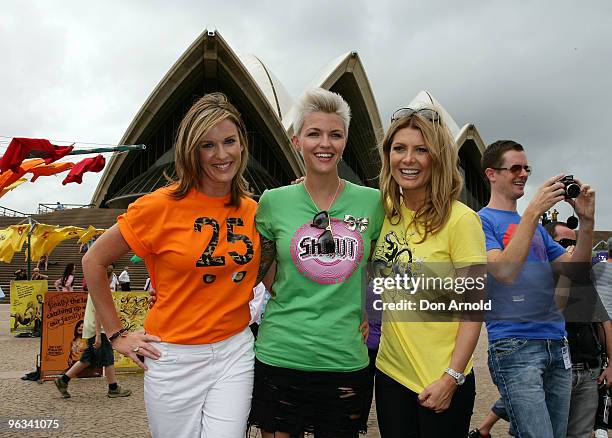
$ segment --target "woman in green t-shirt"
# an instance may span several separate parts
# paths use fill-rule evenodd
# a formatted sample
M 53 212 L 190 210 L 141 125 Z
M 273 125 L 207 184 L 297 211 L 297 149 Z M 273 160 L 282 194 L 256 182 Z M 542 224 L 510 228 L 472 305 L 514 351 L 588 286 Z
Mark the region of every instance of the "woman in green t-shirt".
M 321 437 L 350 438 L 357 437 L 360 430 L 364 430 L 367 419 L 362 414 L 363 395 L 368 383 L 368 355 L 359 327 L 363 318 L 361 274 L 369 255 L 372 242 L 378 238 L 384 215 L 378 190 L 354 184 L 339 177 L 338 166 L 346 145 L 350 116 L 349 106 L 340 95 L 317 88 L 306 93 L 298 103 L 292 140 L 294 147 L 303 157 L 306 173 L 303 183 L 266 191 L 260 199 L 256 217 L 256 225 L 262 239 L 262 265 L 267 266 L 276 261 L 276 275 L 270 289 L 273 295 L 267 304 L 256 344 L 255 379 L 250 423 L 259 426 L 264 437 L 286 438 L 310 431 Z
M 444 294 L 446 306 L 460 296 L 457 281 L 479 275 L 486 260 L 484 237 L 478 216 L 474 211 L 458 201 L 462 187 L 462 179 L 459 172 L 457 147 L 439 112 L 431 108 L 412 109 L 404 108 L 394 112 L 392 123 L 379 148 L 382 163 L 380 185 L 386 216 L 373 258 L 374 271 L 381 277 L 431 278 L 450 279 L 455 289 Z M 471 358 L 479 336 L 481 323 L 463 319 L 455 312 L 455 319 L 442 321 L 439 313 L 433 313 L 422 307 L 422 297 L 439 298 L 438 292 L 418 290 L 411 294 L 402 293 L 401 285 L 382 291 L 382 305 L 397 304 L 410 300 L 415 308 L 388 307 L 383 310 L 382 335 L 376 365 L 376 405 L 380 433 L 383 438 L 418 437 L 467 437 L 475 395 L 475 385 Z M 471 293 L 482 293 L 480 281 Z

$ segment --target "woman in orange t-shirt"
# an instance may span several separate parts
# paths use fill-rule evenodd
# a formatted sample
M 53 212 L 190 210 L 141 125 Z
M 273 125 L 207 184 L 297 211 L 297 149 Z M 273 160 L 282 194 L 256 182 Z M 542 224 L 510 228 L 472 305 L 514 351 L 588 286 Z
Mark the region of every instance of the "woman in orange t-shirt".
M 254 221 L 257 204 L 249 198 L 242 175 L 248 162 L 246 130 L 238 112 L 222 93 L 213 93 L 200 98 L 186 114 L 179 127 L 175 147 L 177 182 L 137 199 L 84 256 L 83 265 L 91 296 L 106 332 L 115 349 L 131 358 L 145 370 L 144 395 L 152 436 L 202 436 L 231 437 L 244 435 L 251 399 L 253 380 L 253 338 L 249 328 L 249 301 L 252 297 L 260 261 L 260 241 Z M 106 266 L 130 250 L 145 260 L 157 300 L 145 319 L 145 333 L 129 333 L 122 327 L 113 304 L 105 273 Z M 143 363 L 137 355 L 145 356 Z

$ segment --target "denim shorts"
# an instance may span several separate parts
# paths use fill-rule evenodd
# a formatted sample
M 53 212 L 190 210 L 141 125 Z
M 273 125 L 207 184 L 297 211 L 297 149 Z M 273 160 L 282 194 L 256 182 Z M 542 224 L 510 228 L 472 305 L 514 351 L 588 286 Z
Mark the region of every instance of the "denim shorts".
M 95 337 L 89 338 L 87 340 L 88 345 L 81 355 L 80 361 L 91 365 L 103 367 L 114 365 L 114 353 L 111 345 L 107 337 L 104 333 L 101 333 L 101 345 L 99 349 L 94 349 Z

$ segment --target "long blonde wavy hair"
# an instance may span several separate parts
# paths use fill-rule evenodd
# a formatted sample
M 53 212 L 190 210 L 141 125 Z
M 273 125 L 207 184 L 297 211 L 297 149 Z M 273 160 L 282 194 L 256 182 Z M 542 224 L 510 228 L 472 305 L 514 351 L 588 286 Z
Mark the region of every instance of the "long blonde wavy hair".
M 179 125 L 175 145 L 175 162 L 177 178 L 174 182 L 178 186 L 172 190 L 171 195 L 174 199 L 183 199 L 193 187 L 202 191 L 201 183 L 203 173 L 198 153 L 201 140 L 217 124 L 227 119 L 233 122 L 237 128 L 240 145 L 242 145 L 241 160 L 238 170 L 231 183 L 231 197 L 229 205 L 239 207 L 241 198 L 250 195 L 243 175 L 248 163 L 248 147 L 245 126 L 237 109 L 231 104 L 223 93 L 215 92 L 206 95 L 197 100 L 188 111 Z
M 422 238 L 418 243 L 423 242 L 429 234 L 435 234 L 445 225 L 449 218 L 453 202 L 459 198 L 463 184 L 463 179 L 459 170 L 458 148 L 448 128 L 439 115 L 438 120 L 431 121 L 417 112 L 407 117 L 403 117 L 393 121 L 378 148 L 382 164 L 379 179 L 382 200 L 386 215 L 394 225 L 402 222 L 401 204 L 403 200 L 398 184 L 392 176 L 390 162 L 390 152 L 395 134 L 401 129 L 410 128 L 420 130 L 432 159 L 431 179 L 427 184 L 427 194 L 425 204 L 416 211 L 409 226 L 414 223 Z M 440 114 L 435 108 L 429 108 L 435 111 Z

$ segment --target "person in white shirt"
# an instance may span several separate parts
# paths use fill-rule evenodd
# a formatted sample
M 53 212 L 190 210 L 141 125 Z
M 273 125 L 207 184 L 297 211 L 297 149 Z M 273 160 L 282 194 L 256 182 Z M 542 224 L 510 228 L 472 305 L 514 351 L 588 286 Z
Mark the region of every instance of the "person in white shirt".
M 123 271 L 120 274 L 118 280 L 122 291 L 129 291 L 131 290 L 130 285 L 130 280 L 128 270 L 128 266 L 125 266 Z
M 109 287 L 112 292 L 117 291 L 117 289 L 119 285 L 119 281 L 117 275 L 113 272 L 114 268 L 114 263 L 109 266 L 111 272 L 109 275 Z

